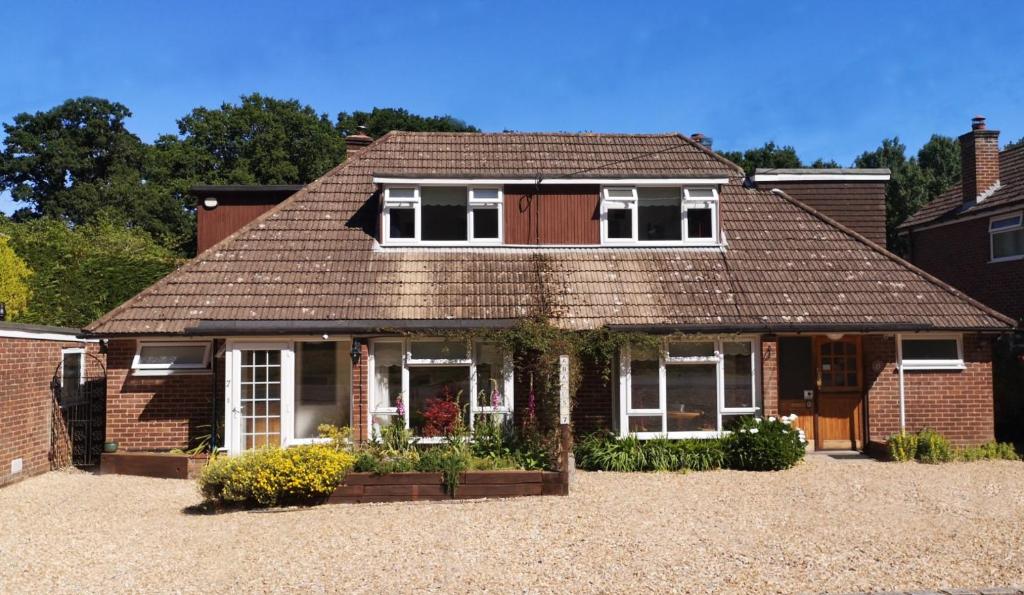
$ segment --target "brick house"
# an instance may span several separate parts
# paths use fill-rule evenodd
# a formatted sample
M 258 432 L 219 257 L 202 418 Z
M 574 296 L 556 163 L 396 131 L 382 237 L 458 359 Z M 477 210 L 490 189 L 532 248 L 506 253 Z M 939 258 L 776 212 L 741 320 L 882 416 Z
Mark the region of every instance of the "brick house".
M 991 307 L 1017 320 L 1024 320 L 1024 167 L 1024 144 L 999 151 L 999 132 L 986 128 L 985 119 L 979 116 L 973 120 L 971 130 L 960 137 L 962 181 L 922 207 L 899 226 L 899 233 L 907 239 L 909 261 Z
M 108 437 L 127 450 L 159 450 L 185 446 L 211 425 L 224 424 L 221 443 L 231 453 L 266 444 L 295 444 L 313 440 L 319 422 L 351 425 L 360 441 L 382 424 L 402 424 L 421 434 L 424 404 L 440 394 L 459 394 L 471 424 L 477 415 L 516 417 L 526 409 L 528 380 L 494 344 L 450 339 L 452 330 L 511 327 L 525 317 L 543 317 L 566 331 L 597 329 L 654 335 L 659 348 L 626 347 L 609 362 L 610 378 L 586 367 L 577 389 L 571 418 L 576 434 L 605 429 L 623 436 L 709 437 L 721 434 L 737 416 L 795 414 L 816 448 L 867 448 L 902 428 L 935 427 L 963 445 L 993 438 L 991 367 L 993 337 L 1010 329 L 1013 321 L 887 252 L 881 245 L 766 182 L 751 185 L 737 166 L 681 134 L 390 133 L 368 145 L 350 146 L 349 160 L 244 225 L 179 269 L 87 327 L 91 334 L 109 339 Z M 497 390 L 497 400 L 475 398 Z
M 42 473 L 56 466 L 70 462 L 69 444 L 63 439 L 68 437 L 55 424 L 60 422 L 54 384 L 58 384 L 66 394 L 77 393 L 90 379 L 102 376 L 103 359 L 98 341 L 94 339 L 82 339 L 78 329 L 0 322 L 0 421 L 0 486 L 27 477 Z

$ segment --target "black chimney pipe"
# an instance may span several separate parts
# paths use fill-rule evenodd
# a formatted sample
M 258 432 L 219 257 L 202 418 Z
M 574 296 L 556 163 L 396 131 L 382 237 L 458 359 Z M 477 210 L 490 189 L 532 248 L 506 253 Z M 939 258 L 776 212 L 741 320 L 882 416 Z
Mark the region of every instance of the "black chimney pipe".
M 4 302 L 0 302 L 0 322 L 5 321 L 6 321 L 6 305 Z

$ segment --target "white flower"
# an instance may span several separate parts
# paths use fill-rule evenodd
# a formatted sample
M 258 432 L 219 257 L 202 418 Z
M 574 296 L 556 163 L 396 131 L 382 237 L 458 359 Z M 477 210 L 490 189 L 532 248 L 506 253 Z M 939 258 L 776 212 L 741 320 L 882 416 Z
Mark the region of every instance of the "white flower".
M 805 444 L 807 443 L 806 439 L 802 436 L 801 435 L 800 440 L 801 444 Z
M 751 428 L 750 430 L 749 428 L 749 433 L 754 434 L 758 433 L 758 429 L 756 428 Z
M 761 418 L 754 417 L 753 420 L 754 418 L 755 423 L 761 423 Z
M 771 416 L 768 418 L 769 422 L 775 422 L 776 420 L 777 419 L 773 416 Z
M 783 418 L 781 421 L 781 423 L 788 426 L 789 425 L 792 423 L 788 418 Z

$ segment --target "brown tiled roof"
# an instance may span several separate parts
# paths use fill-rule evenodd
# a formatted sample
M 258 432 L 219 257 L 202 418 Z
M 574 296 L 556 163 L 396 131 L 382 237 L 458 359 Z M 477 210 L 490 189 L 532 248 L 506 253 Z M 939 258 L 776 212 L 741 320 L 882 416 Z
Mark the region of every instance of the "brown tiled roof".
M 579 329 L 611 325 L 741 326 L 752 330 L 769 326 L 831 324 L 979 329 L 1009 327 L 1009 321 L 786 196 L 743 187 L 739 171 L 680 136 L 473 134 L 391 133 L 87 328 L 97 334 L 180 334 L 204 321 L 365 321 L 512 319 L 551 310 L 562 327 Z M 513 176 L 536 168 L 548 176 L 587 169 L 594 175 L 683 177 L 728 171 L 734 175 L 721 194 L 721 218 L 728 244 L 728 250 L 684 248 L 479 248 L 473 249 L 379 248 L 368 231 L 376 221 L 373 175 L 382 173 Z M 597 161 L 606 144 L 627 149 L 607 152 L 608 166 Z M 544 158 L 521 150 L 525 146 L 545 147 Z M 483 144 L 494 162 L 472 155 Z M 666 170 L 654 167 L 664 159 Z
M 982 201 L 965 206 L 962 197 L 962 190 L 959 183 L 923 206 L 900 225 L 898 229 L 907 229 L 916 226 L 947 221 L 978 214 L 1013 205 L 1024 204 L 1024 143 L 1000 152 L 1000 188 Z

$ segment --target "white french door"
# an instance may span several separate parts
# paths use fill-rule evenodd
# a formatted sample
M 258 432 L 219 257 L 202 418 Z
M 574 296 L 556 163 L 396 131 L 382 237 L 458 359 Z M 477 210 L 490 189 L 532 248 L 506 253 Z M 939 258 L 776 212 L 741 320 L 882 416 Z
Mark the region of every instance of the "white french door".
M 293 423 L 293 352 L 291 343 L 239 343 L 231 346 L 228 352 L 230 358 L 228 383 L 229 417 L 225 426 L 228 449 L 232 454 L 255 448 L 288 445 L 291 434 L 289 430 Z

